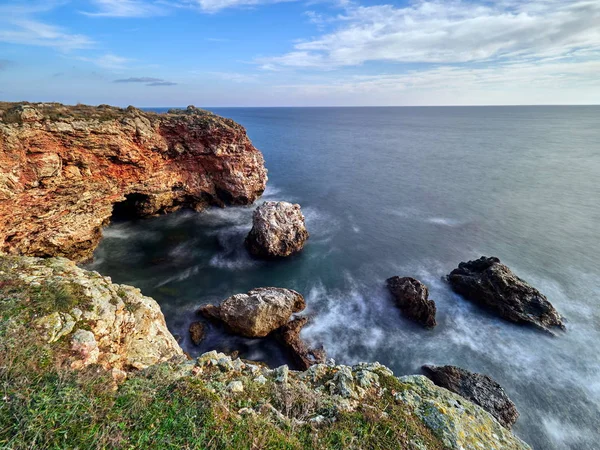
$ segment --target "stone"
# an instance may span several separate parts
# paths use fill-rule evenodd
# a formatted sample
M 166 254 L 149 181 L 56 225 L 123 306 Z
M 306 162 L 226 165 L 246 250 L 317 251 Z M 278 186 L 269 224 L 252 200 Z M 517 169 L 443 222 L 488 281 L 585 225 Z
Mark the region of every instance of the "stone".
M 511 428 L 518 418 L 519 414 L 515 405 L 510 399 L 501 386 L 489 376 L 477 373 L 470 372 L 455 366 L 439 366 L 425 365 L 422 368 L 426 376 L 430 379 L 437 385 L 447 389 L 463 397 L 480 406 L 494 416 L 500 424 L 509 429 Z
M 323 348 L 319 348 L 313 349 L 308 347 L 306 343 L 301 339 L 300 334 L 301 330 L 309 321 L 309 317 L 299 317 L 292 320 L 277 330 L 277 337 L 286 347 L 291 355 L 294 362 L 301 370 L 305 370 L 315 364 L 324 363 L 326 358 L 325 352 Z
M 205 325 L 201 322 L 193 322 L 189 328 L 190 337 L 192 341 L 195 345 L 199 345 L 205 337 Z
M 273 370 L 273 374 L 276 382 L 286 384 L 288 383 L 289 375 L 289 369 L 287 365 L 283 365 Z
M 217 319 L 223 322 L 231 332 L 248 337 L 263 337 L 286 324 L 289 320 L 292 314 L 302 311 L 305 307 L 305 302 L 303 296 L 295 291 L 283 288 L 266 287 L 254 289 L 245 294 L 236 294 L 223 301 L 219 306 L 207 305 L 200 308 L 200 313 L 214 320 Z
M 250 204 L 264 192 L 267 179 L 263 156 L 251 143 L 244 128 L 233 121 L 196 108 L 185 110 L 173 110 L 165 114 L 145 112 L 135 108 L 97 107 L 83 105 L 67 106 L 56 103 L 33 104 L 0 102 L 0 252 L 17 255 L 42 256 L 65 256 L 76 261 L 89 260 L 102 236 L 101 228 L 112 219 L 146 217 L 167 213 L 186 207 L 201 210 L 209 206 L 240 205 Z
M 100 355 L 100 351 L 94 333 L 88 330 L 78 329 L 73 335 L 71 339 L 71 352 L 76 355 L 76 360 L 71 365 L 72 368 L 81 368 L 97 362 Z
M 230 392 L 235 393 L 239 393 L 244 391 L 244 387 L 242 382 L 238 380 L 234 380 L 236 381 L 231 381 L 227 386 L 227 390 Z
M 429 294 L 428 289 L 423 283 L 416 279 L 409 277 L 403 277 L 395 276 L 390 278 L 386 281 L 389 290 L 394 297 L 398 306 L 406 317 L 422 325 L 427 328 L 432 328 L 437 325 L 435 316 L 436 314 L 436 306 L 434 301 L 428 298 Z
M 530 324 L 553 335 L 552 328 L 566 329 L 561 316 L 543 294 L 515 275 L 506 265 L 502 264 L 498 258 L 482 256 L 480 259 L 467 262 L 461 262 L 458 268 L 453 270 L 447 278 L 453 290 L 467 299 L 489 309 L 503 318 L 516 323 Z
M 140 290 L 130 286 L 113 284 L 109 278 L 80 268 L 73 262 L 63 258 L 47 258 L 19 257 L 0 255 L 0 267 L 13 267 L 9 274 L 10 285 L 21 286 L 21 291 L 26 292 L 32 286 L 47 292 L 63 292 L 71 302 L 77 302 L 77 307 L 69 307 L 68 311 L 58 310 L 36 319 L 35 325 L 40 331 L 40 337 L 50 343 L 69 337 L 72 353 L 71 364 L 72 368 L 81 368 L 90 364 L 98 364 L 108 370 L 116 369 L 126 371 L 141 369 L 185 355 L 167 328 L 164 317 L 157 302 L 151 298 L 143 296 Z M 0 282 L 0 298 L 4 294 Z
M 426 377 L 418 375 L 412 375 L 399 378 L 403 388 L 394 394 L 396 401 L 404 403 L 424 424 L 435 436 L 443 442 L 445 448 L 456 450 L 480 450 L 484 449 L 521 450 L 531 450 L 531 448 L 499 423 L 492 415 L 479 406 L 448 390 L 439 387 Z
M 257 208 L 253 215 L 253 226 L 246 239 L 245 243 L 250 253 L 259 258 L 270 259 L 287 257 L 302 250 L 309 235 L 305 225 L 305 219 L 301 211 L 300 205 L 286 202 L 274 202 L 270 201 L 264 203 Z
M 254 379 L 253 381 L 258 384 L 263 385 L 266 383 L 267 383 L 267 379 L 262 375 L 260 375 L 255 378 Z

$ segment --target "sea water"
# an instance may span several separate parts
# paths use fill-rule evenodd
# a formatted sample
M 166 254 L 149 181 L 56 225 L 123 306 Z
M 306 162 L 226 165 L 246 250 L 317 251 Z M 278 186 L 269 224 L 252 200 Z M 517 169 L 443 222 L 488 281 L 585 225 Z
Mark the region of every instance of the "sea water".
M 255 146 L 263 152 L 269 172 L 268 188 L 261 200 L 283 200 L 301 203 L 311 237 L 301 255 L 283 261 L 261 262 L 249 257 L 242 243 L 251 226 L 252 206 L 210 210 L 200 213 L 185 211 L 157 218 L 109 225 L 90 267 L 112 277 L 115 282 L 133 284 L 160 303 L 171 331 L 180 337 L 183 348 L 194 356 L 212 349 L 240 352 L 240 356 L 277 365 L 289 362 L 284 351 L 272 339 L 247 339 L 228 335 L 221 327 L 211 326 L 201 346 L 191 344 L 187 330 L 198 307 L 262 285 L 292 288 L 304 294 L 312 321 L 301 336 L 314 345 L 323 344 L 328 354 L 338 362 L 380 361 L 399 375 L 419 373 L 422 364 L 451 364 L 490 375 L 503 386 L 522 414 L 513 431 L 537 449 L 600 449 L 600 107 L 544 107 L 334 108 L 210 108 L 244 125 Z M 509 323 L 454 294 L 442 278 L 461 262 L 484 256 L 497 256 L 522 278 L 541 291 L 566 318 L 568 331 L 554 338 L 533 329 Z M 402 317 L 385 287 L 385 279 L 393 275 L 412 276 L 426 283 L 437 306 L 438 327 L 427 331 Z

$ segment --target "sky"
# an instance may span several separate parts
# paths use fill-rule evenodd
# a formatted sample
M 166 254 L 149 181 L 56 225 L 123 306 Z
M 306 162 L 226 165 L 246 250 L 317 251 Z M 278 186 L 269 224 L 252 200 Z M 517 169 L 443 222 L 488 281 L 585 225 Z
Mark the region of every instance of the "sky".
M 372 106 L 544 104 L 600 104 L 600 0 L 424 0 L 388 2 L 381 0 L 0 0 L 0 99 L 6 101 L 48 101 L 142 107 L 177 106 Z

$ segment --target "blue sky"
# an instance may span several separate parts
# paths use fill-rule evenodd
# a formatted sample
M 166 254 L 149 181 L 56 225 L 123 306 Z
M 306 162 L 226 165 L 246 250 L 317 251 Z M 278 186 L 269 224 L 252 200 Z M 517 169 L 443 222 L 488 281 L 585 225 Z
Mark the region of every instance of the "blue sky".
M 171 106 L 193 104 L 201 106 L 452 105 L 507 104 L 600 104 L 600 0 L 469 0 L 409 1 L 293 0 L 0 0 L 0 99 L 147 106 Z

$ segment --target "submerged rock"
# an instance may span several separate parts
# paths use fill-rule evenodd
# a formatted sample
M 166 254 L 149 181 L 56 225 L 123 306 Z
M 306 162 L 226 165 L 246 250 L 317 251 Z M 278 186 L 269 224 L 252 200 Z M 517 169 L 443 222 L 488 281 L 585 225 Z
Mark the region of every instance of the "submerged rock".
M 283 288 L 265 287 L 252 290 L 245 294 L 236 294 L 223 301 L 219 306 L 211 305 L 206 305 L 200 308 L 199 312 L 209 318 L 220 320 L 234 333 L 249 337 L 263 337 L 286 324 L 289 320 L 292 314 L 302 311 L 305 307 L 305 302 L 303 296 L 295 291 Z
M 498 258 L 482 256 L 480 259 L 467 262 L 461 262 L 458 268 L 453 270 L 447 278 L 453 290 L 467 299 L 487 307 L 505 319 L 518 323 L 528 323 L 551 333 L 554 327 L 565 329 L 562 317 L 544 295 L 514 274 L 506 265 L 502 264 Z
M 131 107 L 125 109 L 113 107 L 67 106 L 56 103 L 33 104 L 0 102 L 0 252 L 36 256 L 65 256 L 78 261 L 89 259 L 102 236 L 101 229 L 112 218 L 131 218 L 158 215 L 186 207 L 200 210 L 210 205 L 249 204 L 258 198 L 265 189 L 267 178 L 262 155 L 251 143 L 244 128 L 233 121 L 193 107 L 161 114 L 147 112 Z
M 422 368 L 426 376 L 432 380 L 436 385 L 443 387 L 467 399 L 480 406 L 491 414 L 505 427 L 510 429 L 519 417 L 519 414 L 515 405 L 507 395 L 502 387 L 490 377 L 486 375 L 475 373 L 453 366 L 437 366 L 425 365 Z
M 394 297 L 398 306 L 407 317 L 420 324 L 428 328 L 432 328 L 437 325 L 435 317 L 436 311 L 436 306 L 434 301 L 428 298 L 428 288 L 418 280 L 410 277 L 404 277 L 394 276 L 387 280 L 387 286 Z
M 293 204 L 286 202 L 265 202 L 256 209 L 253 215 L 253 226 L 245 241 L 247 248 L 252 255 L 264 259 L 287 257 L 302 250 L 309 235 L 305 225 L 305 219 L 298 204 Z
M 325 363 L 326 355 L 324 348 L 313 349 L 308 347 L 306 343 L 301 339 L 300 334 L 301 330 L 309 321 L 309 317 L 297 317 L 278 329 L 278 339 L 287 347 L 291 354 L 294 361 L 302 371 L 315 364 Z
M 193 322 L 189 328 L 190 337 L 192 341 L 195 345 L 199 345 L 205 336 L 205 325 L 201 322 Z

